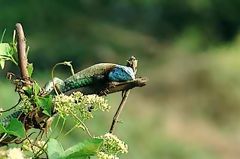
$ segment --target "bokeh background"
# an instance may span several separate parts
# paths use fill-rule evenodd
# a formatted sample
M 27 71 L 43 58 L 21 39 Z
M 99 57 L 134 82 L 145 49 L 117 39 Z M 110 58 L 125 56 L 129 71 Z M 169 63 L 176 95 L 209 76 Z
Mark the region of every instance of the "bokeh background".
M 240 46 L 240 36 L 239 32 L 240 24 L 240 0 L 123 0 L 119 1 L 109 0 L 44 0 L 38 1 L 24 0 L 0 0 L 0 32 L 7 28 L 4 40 L 6 42 L 11 41 L 15 23 L 21 22 L 24 27 L 28 45 L 30 46 L 29 61 L 34 63 L 35 71 L 33 77 L 43 85 L 51 78 L 50 74 L 53 64 L 64 61 L 71 61 L 76 71 L 99 62 L 111 62 L 125 64 L 127 59 L 133 55 L 139 59 L 138 76 L 144 76 L 150 78 L 146 87 L 133 89 L 125 109 L 121 116 L 122 124 L 118 125 L 116 132 L 118 136 L 129 144 L 129 153 L 120 158 L 133 159 L 238 159 L 240 155 Z M 107 97 L 112 107 L 111 113 L 97 113 L 95 119 L 87 123 L 94 134 L 98 135 L 103 134 L 108 130 L 115 110 L 121 98 L 120 92 Z M 17 100 L 17 95 L 14 91 L 14 87 L 5 77 L 7 71 L 18 72 L 15 66 L 8 64 L 5 70 L 0 72 L 0 106 L 9 107 L 15 104 Z M 65 147 L 75 144 L 87 137 L 82 131 L 76 130 L 66 137 L 62 137 L 61 141 Z M 58 68 L 56 75 L 63 78 L 70 75 L 69 69 L 63 66 Z M 71 123 L 67 123 L 66 130 L 71 128 Z

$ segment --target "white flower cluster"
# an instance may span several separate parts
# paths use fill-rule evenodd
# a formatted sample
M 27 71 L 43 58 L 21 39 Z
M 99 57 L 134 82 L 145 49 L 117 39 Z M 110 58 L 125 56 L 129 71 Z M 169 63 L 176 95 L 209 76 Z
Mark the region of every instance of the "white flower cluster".
M 85 121 L 83 120 L 89 119 L 93 117 L 92 112 L 93 111 L 99 110 L 103 111 L 107 111 L 111 108 L 110 107 L 105 99 L 96 95 L 83 95 L 83 94 L 79 92 L 75 92 L 69 96 L 63 94 L 57 95 L 54 99 L 54 103 L 56 111 L 58 112 L 61 117 L 65 118 L 70 115 L 74 115 L 78 117 L 82 120 Z
M 107 154 L 103 152 L 98 152 L 97 154 L 97 158 L 100 159 L 120 159 L 116 156 Z
M 7 154 L 7 158 L 10 159 L 24 159 L 24 155 L 20 148 L 10 148 L 9 150 L 8 148 Z
M 55 108 L 61 117 L 65 118 L 66 117 L 70 115 L 72 110 L 73 112 L 74 110 L 74 98 L 71 97 L 73 96 L 67 96 L 63 94 L 59 94 L 61 95 L 57 95 L 54 99 Z
M 109 111 L 110 107 L 107 102 L 107 100 L 102 97 L 99 96 L 94 94 L 92 95 L 83 95 L 82 93 L 78 92 L 72 94 L 73 98 L 77 100 L 78 104 L 80 102 L 82 104 L 86 106 L 92 106 L 94 111 L 98 110 L 105 111 Z
M 98 138 L 103 139 L 103 144 L 100 150 L 100 152 L 98 152 L 97 157 L 100 159 L 118 159 L 117 154 L 122 153 L 127 153 L 128 151 L 128 146 L 124 142 L 117 138 L 118 137 L 110 133 L 108 133 L 104 135 L 99 137 L 95 137 Z

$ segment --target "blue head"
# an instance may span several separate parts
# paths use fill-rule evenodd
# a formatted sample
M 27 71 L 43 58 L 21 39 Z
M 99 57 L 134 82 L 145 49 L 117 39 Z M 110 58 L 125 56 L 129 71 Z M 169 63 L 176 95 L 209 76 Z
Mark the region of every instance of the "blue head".
M 109 72 L 108 77 L 110 81 L 114 81 L 119 82 L 131 80 L 135 79 L 135 74 L 132 68 L 127 66 L 117 65 Z

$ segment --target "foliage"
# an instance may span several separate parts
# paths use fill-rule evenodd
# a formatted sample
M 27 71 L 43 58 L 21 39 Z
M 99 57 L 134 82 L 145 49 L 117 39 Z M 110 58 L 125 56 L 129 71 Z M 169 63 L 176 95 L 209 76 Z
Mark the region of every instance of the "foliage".
M 16 51 L 16 49 L 13 45 L 12 47 L 9 43 L 0 43 L 0 65 L 2 69 L 4 69 L 5 63 L 5 62 L 9 60 L 10 61 L 14 62 L 16 65 L 17 63 L 13 56 Z
M 64 151 L 61 145 L 57 140 L 53 139 L 51 139 L 48 144 L 48 149 L 49 159 L 62 159 L 75 158 L 86 159 L 97 154 L 98 151 L 102 144 L 102 140 L 100 139 L 91 139 L 84 141 L 83 142 L 73 146 Z
M 0 133 L 5 133 L 7 134 L 16 136 L 22 138 L 25 136 L 25 130 L 23 124 L 24 123 L 21 123 L 18 119 L 14 118 L 12 118 L 10 122 L 7 126 L 8 127 L 4 127 L 1 123 L 0 126 Z

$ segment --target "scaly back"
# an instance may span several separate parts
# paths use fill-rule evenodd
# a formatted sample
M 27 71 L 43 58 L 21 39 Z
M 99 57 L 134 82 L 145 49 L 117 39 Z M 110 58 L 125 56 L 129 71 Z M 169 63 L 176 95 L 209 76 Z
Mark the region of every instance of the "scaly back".
M 98 63 L 100 64 L 96 64 L 85 69 L 81 71 L 66 79 L 65 81 L 72 80 L 82 79 L 84 78 L 91 77 L 95 75 L 99 75 L 104 74 L 108 72 L 116 66 L 116 64 L 110 63 Z
M 93 84 L 94 76 L 96 77 L 98 75 L 104 75 L 106 74 L 113 69 L 116 65 L 117 64 L 109 63 L 99 63 L 101 64 L 96 64 L 85 69 L 64 80 L 64 85 L 61 89 L 62 92 L 66 92 L 72 89 L 74 89 L 79 88 L 84 86 Z

